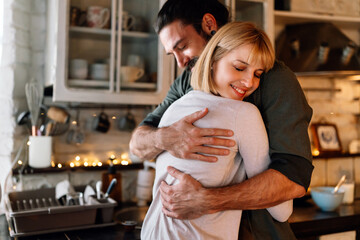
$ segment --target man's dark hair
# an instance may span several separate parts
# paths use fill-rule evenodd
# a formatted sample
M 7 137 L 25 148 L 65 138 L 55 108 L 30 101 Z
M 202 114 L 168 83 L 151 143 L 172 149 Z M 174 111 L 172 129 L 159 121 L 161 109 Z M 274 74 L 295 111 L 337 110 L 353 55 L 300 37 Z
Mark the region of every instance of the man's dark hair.
M 212 14 L 215 18 L 217 22 L 218 27 L 221 27 L 226 24 L 229 20 L 229 12 L 227 8 L 221 3 L 217 0 L 168 0 L 163 6 L 159 12 L 158 15 L 155 27 L 155 31 L 158 33 L 166 26 L 176 20 L 180 20 L 184 25 L 192 24 L 196 31 L 200 34 L 202 34 L 202 29 L 201 25 L 204 14 L 208 13 Z

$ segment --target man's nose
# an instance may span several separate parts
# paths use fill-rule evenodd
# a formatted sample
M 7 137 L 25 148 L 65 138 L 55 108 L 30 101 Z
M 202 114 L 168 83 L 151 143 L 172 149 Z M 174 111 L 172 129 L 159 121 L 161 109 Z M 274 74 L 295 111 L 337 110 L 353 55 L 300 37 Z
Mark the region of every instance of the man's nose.
M 189 58 L 183 55 L 179 54 L 175 54 L 175 57 L 179 68 L 183 68 L 186 67 L 187 64 L 189 60 Z

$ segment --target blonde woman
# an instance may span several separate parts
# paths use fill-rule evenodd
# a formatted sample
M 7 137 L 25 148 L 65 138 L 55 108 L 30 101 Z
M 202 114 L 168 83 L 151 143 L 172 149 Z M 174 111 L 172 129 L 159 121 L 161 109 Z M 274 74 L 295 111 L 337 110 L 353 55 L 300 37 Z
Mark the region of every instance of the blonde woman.
M 238 239 L 238 232 L 242 210 L 231 210 L 210 214 L 191 220 L 181 220 L 168 217 L 162 213 L 162 206 L 159 189 L 161 182 L 165 181 L 169 185 L 176 185 L 178 181 L 167 172 L 167 167 L 172 166 L 194 177 L 202 186 L 210 188 L 222 187 L 234 184 L 256 175 L 267 169 L 270 162 L 268 138 L 261 115 L 255 106 L 242 100 L 247 97 L 258 88 L 261 74 L 269 70 L 275 62 L 274 51 L 269 39 L 265 33 L 250 23 L 242 22 L 232 22 L 222 27 L 210 40 L 193 69 L 191 85 L 194 89 L 171 105 L 164 114 L 158 127 L 165 127 L 192 113 L 205 108 L 209 108 L 209 113 L 203 118 L 192 124 L 202 128 L 220 128 L 231 129 L 235 132 L 232 138 L 238 144 L 231 148 L 231 153 L 226 156 L 221 156 L 217 162 L 213 163 L 176 158 L 168 152 L 164 152 L 157 157 L 156 164 L 156 176 L 153 191 L 153 201 L 145 218 L 140 239 Z M 292 200 L 268 209 L 273 218 L 281 222 L 286 221 L 292 212 Z

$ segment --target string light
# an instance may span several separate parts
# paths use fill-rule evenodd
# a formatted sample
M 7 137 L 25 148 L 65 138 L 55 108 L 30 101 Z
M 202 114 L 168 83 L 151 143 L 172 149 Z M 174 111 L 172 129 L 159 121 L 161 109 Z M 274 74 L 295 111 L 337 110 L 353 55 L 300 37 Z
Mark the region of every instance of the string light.
M 24 164 L 23 163 L 22 160 L 18 160 L 17 164 L 18 163 L 20 165 Z
M 57 166 L 58 168 L 62 168 L 62 164 L 60 163 L 58 163 Z
M 70 165 L 71 168 L 75 167 L 75 163 L 71 162 Z

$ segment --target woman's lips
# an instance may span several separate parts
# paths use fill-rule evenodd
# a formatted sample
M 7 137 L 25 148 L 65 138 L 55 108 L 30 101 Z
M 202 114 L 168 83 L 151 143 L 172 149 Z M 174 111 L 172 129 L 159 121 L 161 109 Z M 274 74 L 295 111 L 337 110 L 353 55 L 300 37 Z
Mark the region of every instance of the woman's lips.
M 229 85 L 239 94 L 237 95 L 244 96 L 246 92 L 246 91 L 239 88 L 231 84 Z

